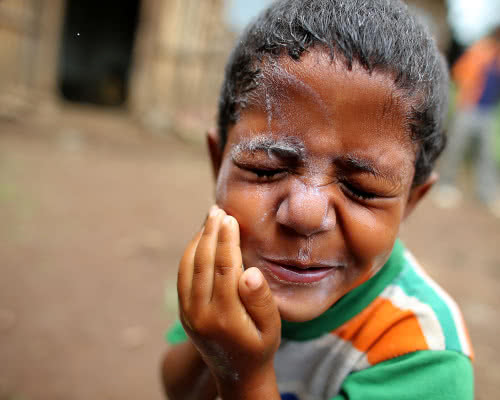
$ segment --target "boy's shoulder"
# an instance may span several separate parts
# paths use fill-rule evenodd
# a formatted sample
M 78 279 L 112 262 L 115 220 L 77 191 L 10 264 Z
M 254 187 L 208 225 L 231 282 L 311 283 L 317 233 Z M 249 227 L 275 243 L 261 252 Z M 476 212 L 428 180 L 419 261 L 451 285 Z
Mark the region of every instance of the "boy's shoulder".
M 390 261 L 399 265 L 400 273 L 387 283 L 381 292 L 357 315 L 331 333 L 349 342 L 357 349 L 365 353 L 367 364 L 372 365 L 397 357 L 418 351 L 427 350 L 437 351 L 442 350 L 458 352 L 470 358 L 474 356 L 463 317 L 457 304 L 424 270 L 415 258 L 401 243 L 399 248 L 393 254 Z

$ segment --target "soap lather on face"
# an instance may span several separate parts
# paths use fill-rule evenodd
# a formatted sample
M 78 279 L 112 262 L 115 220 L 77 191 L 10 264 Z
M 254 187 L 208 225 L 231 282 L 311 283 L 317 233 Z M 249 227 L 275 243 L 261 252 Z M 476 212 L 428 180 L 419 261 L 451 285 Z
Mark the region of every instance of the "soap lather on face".
M 254 95 L 252 103 L 241 111 L 239 120 L 231 127 L 221 160 L 216 192 L 216 203 L 239 222 L 244 267 L 257 267 L 262 271 L 270 286 L 283 318 L 298 321 L 308 320 L 320 315 L 346 293 L 373 276 L 388 259 L 402 219 L 407 214 L 414 171 L 415 147 L 411 140 L 407 122 L 407 103 L 394 100 L 394 85 L 391 77 L 383 73 L 370 73 L 355 64 L 350 72 L 341 61 L 333 62 L 319 50 L 311 50 L 298 63 L 286 58 L 280 59 L 281 67 L 278 71 L 286 70 L 288 78 L 266 79 L 267 88 L 256 89 L 271 96 Z M 266 99 L 271 99 L 272 111 Z

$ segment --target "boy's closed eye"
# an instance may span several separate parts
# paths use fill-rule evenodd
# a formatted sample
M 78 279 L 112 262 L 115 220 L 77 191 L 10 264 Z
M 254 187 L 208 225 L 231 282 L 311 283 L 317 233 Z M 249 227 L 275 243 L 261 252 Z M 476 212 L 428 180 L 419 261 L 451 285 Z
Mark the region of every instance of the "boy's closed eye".
M 343 193 L 350 199 L 354 201 L 369 202 L 374 202 L 380 200 L 385 200 L 393 198 L 397 196 L 397 187 L 372 176 L 365 176 L 364 178 L 348 177 L 343 177 L 337 178 L 330 178 L 332 183 L 337 183 L 341 188 Z M 290 175 L 300 175 L 299 166 L 295 165 L 285 165 L 281 163 L 273 161 L 256 163 L 254 159 L 253 162 L 238 160 L 240 161 L 232 160 L 235 165 L 242 173 L 242 177 L 249 182 L 259 184 L 267 184 L 276 183 Z
M 287 168 L 275 168 L 273 169 L 257 167 L 249 165 L 236 164 L 239 168 L 250 173 L 254 175 L 259 179 L 268 181 L 280 178 L 285 176 L 289 171 Z
M 241 179 L 252 184 L 277 184 L 291 176 L 311 176 L 311 160 L 307 160 L 307 155 L 304 147 L 296 140 L 290 142 L 289 136 L 284 140 L 276 140 L 270 136 L 260 135 L 248 141 L 244 141 L 233 148 L 231 156 L 232 163 L 237 167 Z M 346 199 L 365 204 L 378 205 L 382 201 L 386 201 L 398 197 L 402 186 L 397 172 L 390 169 L 377 167 L 372 161 L 350 154 L 341 157 L 335 158 L 329 168 L 325 165 L 326 170 L 322 172 L 316 169 L 315 174 L 320 175 L 311 179 L 322 181 L 321 186 L 336 184 L 344 194 Z
M 257 148 L 239 148 L 232 152 L 232 162 L 239 170 L 243 172 L 244 177 L 252 181 L 272 181 L 280 179 L 291 173 L 297 173 L 301 169 L 303 165 L 298 153 L 295 149 L 285 146 L 273 146 L 264 146 Z
M 288 160 L 288 162 L 277 157 L 269 157 L 268 152 L 259 151 L 257 152 L 239 154 L 238 157 L 233 157 L 232 162 L 242 173 L 243 177 L 251 181 L 265 181 L 274 180 L 285 177 L 289 173 L 294 171 L 298 166 L 296 162 Z
M 379 194 L 368 191 L 363 189 L 358 186 L 347 180 L 341 181 L 341 183 L 344 190 L 349 196 L 353 196 L 354 198 L 363 200 L 367 200 L 384 197 L 385 196 L 380 196 Z

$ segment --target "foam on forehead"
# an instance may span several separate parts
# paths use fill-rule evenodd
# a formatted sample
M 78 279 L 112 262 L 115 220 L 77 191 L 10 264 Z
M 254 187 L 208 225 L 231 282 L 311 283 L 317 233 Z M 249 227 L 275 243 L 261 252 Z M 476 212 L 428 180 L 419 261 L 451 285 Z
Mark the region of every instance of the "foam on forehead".
M 256 88 L 247 94 L 247 98 L 246 107 L 259 106 L 264 107 L 268 117 L 268 125 L 274 116 L 280 114 L 280 102 L 288 99 L 288 91 L 291 89 L 306 95 L 313 101 L 327 114 L 328 110 L 320 96 L 312 87 L 288 70 L 281 61 L 290 61 L 283 57 L 276 59 L 269 57 L 264 57 L 259 66 L 260 73 L 257 80 L 258 84 Z

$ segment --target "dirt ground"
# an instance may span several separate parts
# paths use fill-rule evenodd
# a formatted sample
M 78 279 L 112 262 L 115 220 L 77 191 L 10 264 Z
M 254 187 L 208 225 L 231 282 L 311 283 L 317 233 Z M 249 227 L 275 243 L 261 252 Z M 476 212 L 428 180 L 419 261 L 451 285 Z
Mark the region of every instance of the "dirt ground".
M 163 334 L 175 315 L 175 271 L 183 246 L 199 226 L 212 200 L 211 176 L 201 141 L 188 142 L 146 134 L 124 115 L 87 109 L 64 108 L 62 113 L 29 117 L 17 122 L 2 122 L 0 128 L 0 400 L 102 400 L 163 399 L 158 374 L 158 364 L 165 347 Z M 452 210 L 439 210 L 427 199 L 402 229 L 402 237 L 434 278 L 443 285 L 462 307 L 476 353 L 476 399 L 493 400 L 500 391 L 499 293 L 500 283 L 500 220 L 493 218 L 468 195 L 462 207 Z

